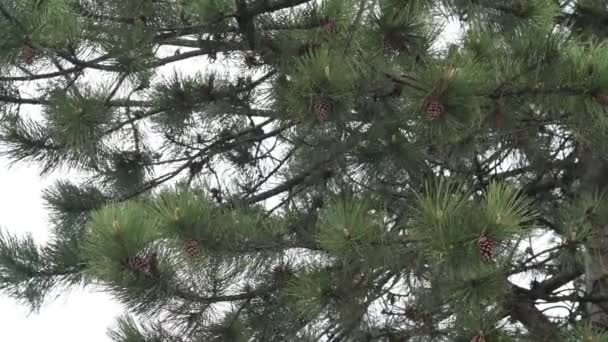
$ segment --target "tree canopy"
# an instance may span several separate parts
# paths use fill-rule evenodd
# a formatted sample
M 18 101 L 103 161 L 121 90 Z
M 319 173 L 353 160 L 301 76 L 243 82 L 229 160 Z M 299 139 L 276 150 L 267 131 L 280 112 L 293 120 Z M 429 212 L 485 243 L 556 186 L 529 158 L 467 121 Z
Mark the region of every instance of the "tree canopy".
M 108 334 L 118 342 L 271 341 L 608 341 L 608 207 L 604 193 L 608 184 L 608 2 L 601 0 L 75 0 L 0 0 L 0 154 L 16 163 L 29 163 L 44 175 L 65 171 L 78 172 L 82 179 L 63 179 L 43 192 L 50 215 L 51 240 L 46 245 L 4 229 L 0 235 L 0 290 L 36 310 L 54 296 L 73 286 L 101 286 L 128 309 Z M 448 34 L 447 26 L 460 28 L 458 34 Z

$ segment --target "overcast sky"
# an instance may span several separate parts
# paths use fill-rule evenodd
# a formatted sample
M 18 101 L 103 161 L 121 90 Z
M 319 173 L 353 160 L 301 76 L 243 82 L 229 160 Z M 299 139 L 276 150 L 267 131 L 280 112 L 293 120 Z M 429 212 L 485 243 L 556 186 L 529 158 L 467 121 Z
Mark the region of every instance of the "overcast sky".
M 41 341 L 64 342 L 105 342 L 110 341 L 106 334 L 107 328 L 113 325 L 114 318 L 123 311 L 120 306 L 104 293 L 75 289 L 71 294 L 50 302 L 37 314 L 28 315 L 29 309 L 0 293 L 0 322 L 1 340 L 9 342 L 37 342 Z M 8 168 L 8 160 L 0 158 L 0 226 L 18 234 L 31 232 L 39 243 L 48 240 L 49 232 L 47 214 L 41 197 L 42 191 L 57 179 L 57 175 L 41 178 L 37 168 L 18 165 Z

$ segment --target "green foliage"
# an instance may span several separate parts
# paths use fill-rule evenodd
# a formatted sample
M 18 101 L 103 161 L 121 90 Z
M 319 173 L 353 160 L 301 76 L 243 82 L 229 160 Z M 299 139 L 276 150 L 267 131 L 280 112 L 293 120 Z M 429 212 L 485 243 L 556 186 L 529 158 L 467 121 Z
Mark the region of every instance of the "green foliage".
M 70 94 L 57 90 L 52 93 L 45 111 L 45 116 L 48 122 L 49 134 L 55 143 L 73 153 L 75 158 L 87 163 L 94 162 L 102 147 L 100 141 L 105 129 L 107 129 L 113 116 L 112 110 L 105 105 L 99 94 L 95 94 L 85 88 L 83 94 Z
M 145 64 L 150 62 L 154 59 L 153 44 L 153 34 L 143 26 L 126 25 L 121 27 L 112 27 L 111 30 L 117 30 L 116 32 L 108 31 L 103 31 L 100 35 L 95 38 L 99 40 L 98 43 L 106 53 L 112 56 L 121 67 L 125 73 L 133 73 L 143 70 Z
M 424 10 L 425 4 L 418 1 L 404 3 L 391 0 L 385 1 L 380 1 L 380 12 L 374 14 L 373 20 L 378 29 L 378 33 L 382 38 L 383 48 L 387 49 L 391 53 L 395 52 L 406 54 L 418 53 L 421 51 L 426 51 L 430 48 L 429 43 L 439 30 L 433 29 L 431 19 Z
M 466 205 L 468 195 L 463 188 L 456 187 L 455 185 L 443 182 L 438 184 L 434 189 L 429 191 L 419 199 L 417 204 L 416 223 L 417 229 L 413 232 L 421 235 L 417 238 L 419 241 L 426 244 L 424 251 L 431 254 L 440 253 L 448 249 L 449 244 L 453 243 L 455 239 L 466 239 L 452 227 L 458 227 L 462 229 L 468 229 L 467 215 L 468 211 Z M 480 229 L 476 229 L 476 232 L 482 233 Z M 456 247 L 460 248 L 463 246 L 459 245 Z
M 216 24 L 220 23 L 224 16 L 231 12 L 234 6 L 233 2 L 222 0 L 189 0 L 184 6 L 183 11 L 201 23 L 206 24 Z
M 223 320 L 219 322 L 216 326 L 211 327 L 211 333 L 207 340 L 211 341 L 216 341 L 218 342 L 223 341 L 246 342 L 251 340 L 251 337 L 246 326 L 243 323 L 237 310 L 233 312 L 229 312 L 224 315 Z
M 323 310 L 326 298 L 325 295 L 331 291 L 331 286 L 329 276 L 327 273 L 321 272 L 314 272 L 292 279 L 287 290 L 287 295 L 291 298 L 291 302 L 293 306 L 293 310 L 297 312 L 302 316 L 309 319 L 315 317 Z
M 129 202 L 124 205 L 111 205 L 95 212 L 91 215 L 90 226 L 90 235 L 87 242 L 86 255 L 90 257 L 90 270 L 91 274 L 102 279 L 116 280 L 120 281 L 120 277 L 130 277 L 126 268 L 127 259 L 145 251 L 158 236 L 158 224 L 146 209 L 142 202 Z
M 352 0 L 325 0 L 320 3 L 319 14 L 323 17 L 329 17 L 336 21 L 338 25 L 338 30 L 341 26 L 346 28 L 346 24 L 352 21 L 352 17 L 353 13 L 357 6 Z
M 169 78 L 165 78 L 161 83 L 157 84 L 150 96 L 155 99 L 155 105 L 160 109 L 165 110 L 162 114 L 154 117 L 154 122 L 159 126 L 159 130 L 178 133 L 187 128 L 192 127 L 195 123 L 195 119 L 192 115 L 196 109 L 200 107 L 200 101 L 211 100 L 211 92 L 214 87 L 214 76 L 209 76 L 206 83 L 200 76 L 190 77 L 184 77 L 176 73 Z
M 78 264 L 74 265 L 74 257 L 63 261 L 57 253 L 56 245 L 51 244 L 46 249 L 39 249 L 30 234 L 20 238 L 4 231 L 0 233 L 0 289 L 29 306 L 34 311 L 39 310 L 45 299 L 52 295 L 54 291 L 74 285 L 80 282 L 80 278 L 76 273 L 82 269 L 82 265 Z M 61 248 L 62 253 L 66 250 Z
M 579 109 L 584 108 L 580 115 L 568 117 L 564 122 L 584 144 L 590 145 L 592 144 L 603 149 L 607 147 L 604 143 L 607 124 L 603 106 L 595 97 L 603 95 L 608 87 L 608 75 L 605 71 L 608 58 L 602 44 L 589 43 L 572 45 L 565 49 L 563 59 L 560 64 L 560 73 L 555 81 L 563 89 L 560 93 L 570 95 L 568 98 L 557 101 L 557 96 L 547 97 L 545 101 L 554 101 L 553 105 L 559 105 L 559 111 Z M 589 125 L 589 122 L 594 122 L 594 125 Z
M 294 84 L 299 85 L 303 91 L 306 87 L 310 91 L 325 91 L 329 95 L 333 93 L 347 93 L 352 87 L 353 80 L 349 77 L 353 76 L 349 65 L 342 60 L 341 56 L 333 53 L 329 50 L 320 50 L 312 53 L 302 58 L 295 67 L 295 79 Z
M 453 331 L 457 333 L 450 337 L 455 341 L 470 342 L 470 336 L 475 336 L 482 332 L 487 340 L 498 341 L 512 341 L 512 339 L 509 335 L 504 333 L 499 327 L 495 326 L 496 322 L 499 321 L 502 315 L 502 308 L 496 307 L 476 306 L 478 307 L 468 307 L 461 310 L 455 320 L 451 322 Z
M 41 174 L 44 174 L 52 170 L 68 158 L 61 152 L 59 147 L 50 142 L 50 134 L 48 128 L 39 122 L 29 119 L 22 118 L 17 115 L 11 113 L 3 116 L 0 125 L 0 134 L 3 144 L 3 148 L 2 155 L 8 156 L 15 161 L 21 161 L 41 164 Z
M 306 116 L 312 114 L 315 98 L 322 98 L 331 102 L 335 113 L 342 116 L 347 115 L 346 111 L 354 100 L 351 96 L 356 78 L 356 67 L 340 54 L 327 49 L 321 49 L 310 52 L 297 60 L 294 66 L 289 67 L 293 72 L 288 85 L 288 92 L 282 100 L 287 101 L 288 105 L 295 115 Z
M 15 60 L 20 52 L 26 41 L 27 33 L 23 31 L 23 27 L 15 23 L 16 19 L 11 15 L 10 19 L 3 15 L 0 19 L 0 36 L 2 39 L 2 49 L 0 49 L 0 55 L 2 60 L 5 61 Z M 10 3 L 12 9 L 11 13 L 19 13 L 23 12 L 23 6 L 26 2 L 3 1 L 1 5 L 5 6 Z M 20 11 L 16 11 L 15 6 L 20 7 Z
M 150 167 L 151 159 L 150 153 L 148 153 L 137 151 L 122 151 L 113 154 L 112 158 L 112 162 L 106 175 L 107 179 L 119 192 L 128 193 L 134 192 L 144 184 L 147 176 L 153 172 L 152 168 Z
M 419 251 L 428 257 L 435 267 L 435 274 L 448 282 L 457 281 L 471 281 L 486 284 L 488 288 L 497 288 L 484 279 L 491 275 L 500 276 L 500 270 L 486 263 L 480 258 L 477 243 L 480 236 L 484 235 L 499 244 L 503 243 L 507 244 L 526 234 L 525 228 L 533 223 L 534 213 L 531 203 L 518 194 L 516 190 L 505 185 L 491 184 L 481 200 L 477 199 L 463 187 L 443 180 L 430 186 L 424 194 L 420 195 L 416 204 L 412 233 L 413 237 L 419 244 Z M 510 255 L 502 255 L 504 259 Z
M 243 316 L 253 338 L 258 340 L 277 341 L 285 340 L 297 334 L 307 323 L 299 312 L 295 311 L 289 304 L 289 297 L 284 293 L 280 293 L 269 301 L 265 301 L 259 300 L 251 302 L 251 306 L 249 310 L 243 312 Z M 268 322 L 272 322 L 269 326 Z
M 45 275 L 45 269 L 41 267 L 43 258 L 32 237 L 19 238 L 4 232 L 0 236 L 0 257 L 2 261 L 2 266 L 0 269 L 0 286 L 4 291 L 8 291 L 14 297 L 20 298 L 34 309 L 38 309 L 41 305 L 44 298 L 47 293 L 54 285 L 51 277 Z
M 178 291 L 177 284 L 173 281 L 175 274 L 174 260 L 168 250 L 154 242 L 160 237 L 157 222 L 145 209 L 144 203 L 139 202 L 134 202 L 119 206 L 109 206 L 92 214 L 90 224 L 90 231 L 82 251 L 88 260 L 87 276 L 91 279 L 98 279 L 106 283 L 120 301 L 130 304 L 133 311 L 139 313 L 152 313 L 157 312 L 173 298 Z M 135 258 L 147 263 L 144 270 L 134 269 L 130 262 Z
M 255 252 L 257 248 L 264 250 L 265 246 L 272 247 L 272 243 L 281 243 L 284 228 L 279 225 L 279 221 L 272 218 L 265 218 L 261 209 L 253 207 L 246 207 L 238 208 L 228 211 L 218 207 L 212 200 L 200 192 L 178 186 L 173 190 L 160 193 L 158 197 L 153 199 L 152 203 L 159 227 L 166 235 L 178 238 L 182 240 L 194 239 L 200 243 L 202 249 L 211 253 Z
M 485 226 L 486 232 L 492 233 L 494 238 L 501 240 L 507 240 L 511 238 L 515 235 L 521 233 L 523 229 L 530 226 L 537 215 L 531 200 L 522 195 L 518 189 L 513 186 L 503 183 L 491 183 L 484 195 L 482 204 L 480 209 L 482 218 L 479 222 Z
M 51 0 L 45 1 L 27 0 L 18 2 L 4 1 L 0 4 L 4 9 L 0 24 L 3 48 L 0 55 L 3 60 L 17 60 L 26 44 L 32 46 L 39 54 L 49 48 L 63 48 L 80 40 L 81 30 L 81 22 L 74 10 L 72 0 Z
M 101 208 L 106 202 L 106 196 L 97 188 L 91 185 L 79 186 L 68 181 L 63 180 L 56 183 L 51 187 L 45 190 L 43 194 L 43 198 L 47 207 L 50 211 L 50 218 L 54 225 L 54 232 L 60 236 L 67 236 L 81 238 L 91 211 Z
M 323 249 L 342 259 L 345 264 L 357 265 L 363 259 L 367 267 L 382 266 L 398 261 L 394 258 L 399 255 L 399 244 L 392 240 L 398 239 L 398 237 L 385 231 L 382 227 L 382 212 L 374 212 L 371 205 L 362 201 L 354 200 L 339 199 L 334 203 L 329 204 L 320 217 L 318 239 Z
M 608 340 L 608 335 L 600 331 L 592 325 L 583 323 L 579 323 L 570 331 L 565 334 L 566 341 L 571 342 L 595 341 L 602 342 Z
M 33 43 L 42 47 L 62 48 L 75 43 L 81 38 L 82 28 L 81 22 L 75 12 L 74 6 L 74 2 L 70 0 L 48 0 L 50 1 L 37 2 L 28 21 L 28 31 L 32 32 L 30 38 Z
M 207 198 L 201 193 L 182 188 L 177 188 L 176 191 L 165 191 L 159 194 L 158 199 L 154 201 L 155 211 L 159 218 L 159 227 L 171 235 L 182 238 L 201 239 L 205 233 L 213 229 L 214 221 L 218 215 L 218 208 L 211 200 Z
M 108 332 L 108 336 L 114 341 L 119 342 L 156 342 L 167 341 L 169 337 L 167 333 L 160 329 L 146 329 L 138 326 L 134 319 L 130 316 L 125 315 L 117 319 L 116 327 Z
M 543 31 L 548 32 L 553 28 L 554 20 L 555 15 L 558 13 L 558 6 L 555 1 L 547 0 L 534 0 L 532 1 L 528 1 L 520 2 L 524 4 L 520 6 L 518 1 L 513 1 L 514 6 L 513 7 L 516 23 L 516 27 L 525 25 L 527 28 L 532 27 Z M 503 26 L 509 25 L 509 19 L 513 20 L 507 16 L 498 16 L 498 23 L 506 19 Z
M 501 2 L 497 2 L 489 0 L 478 1 L 458 0 L 446 1 L 450 9 L 462 15 L 465 13 L 476 22 L 497 31 L 500 31 L 523 27 L 530 28 L 539 28 L 549 32 L 553 26 L 553 19 L 558 11 L 558 6 L 554 1 L 548 0 L 514 0 Z

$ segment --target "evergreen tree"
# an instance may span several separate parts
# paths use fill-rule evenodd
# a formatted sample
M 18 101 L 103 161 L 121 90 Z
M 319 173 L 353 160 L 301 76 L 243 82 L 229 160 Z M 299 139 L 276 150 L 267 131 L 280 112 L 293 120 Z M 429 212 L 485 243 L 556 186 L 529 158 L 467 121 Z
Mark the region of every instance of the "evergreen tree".
M 38 167 L 42 175 L 67 169 L 81 173 L 82 180 L 64 179 L 45 191 L 44 197 L 51 214 L 52 239 L 46 244 L 3 231 L 0 236 L 0 290 L 38 311 L 49 297 L 75 286 L 102 286 L 129 310 L 110 330 L 111 339 L 122 342 L 181 341 L 608 341 L 608 201 L 608 49 L 607 0 L 318 0 L 0 0 L 0 105 L 0 148 L 6 158 Z M 446 36 L 447 23 L 460 25 L 462 37 Z

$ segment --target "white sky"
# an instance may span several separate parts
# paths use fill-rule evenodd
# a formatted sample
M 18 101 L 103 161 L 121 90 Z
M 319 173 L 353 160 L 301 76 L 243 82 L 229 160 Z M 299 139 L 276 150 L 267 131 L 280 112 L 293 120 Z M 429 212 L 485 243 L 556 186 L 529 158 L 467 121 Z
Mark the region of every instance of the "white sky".
M 32 342 L 47 341 L 78 342 L 82 341 L 93 342 L 106 342 L 111 340 L 106 334 L 107 328 L 113 326 L 114 319 L 122 312 L 122 308 L 104 293 L 85 291 L 75 288 L 73 292 L 54 301 L 50 301 L 39 312 L 28 315 L 29 311 L 26 307 L 0 293 L 0 329 L 2 336 L 1 340 L 11 342 Z M 52 175 L 41 179 L 36 168 L 18 164 L 9 169 L 7 160 L 0 158 L 0 226 L 18 234 L 30 232 L 38 242 L 45 242 L 49 235 L 49 226 L 47 220 L 47 212 L 41 199 L 42 191 L 57 179 L 59 175 Z

